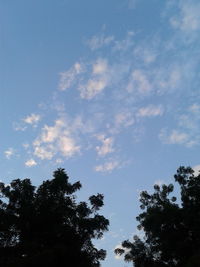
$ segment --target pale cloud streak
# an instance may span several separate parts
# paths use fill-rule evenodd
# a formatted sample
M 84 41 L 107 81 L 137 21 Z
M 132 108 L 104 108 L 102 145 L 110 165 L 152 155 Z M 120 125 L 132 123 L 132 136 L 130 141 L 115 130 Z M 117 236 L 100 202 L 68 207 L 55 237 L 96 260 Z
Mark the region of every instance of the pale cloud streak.
M 101 35 L 94 35 L 91 39 L 87 41 L 87 43 L 92 51 L 96 50 L 105 46 L 107 46 L 113 42 L 114 40 L 114 36 L 106 36 L 103 34 L 99 34 Z
M 5 157 L 8 159 L 10 159 L 15 153 L 14 149 L 12 148 L 8 148 L 5 152 L 4 150 Z
M 96 166 L 95 169 L 96 172 L 111 172 L 115 169 L 119 168 L 120 167 L 120 163 L 119 162 L 114 160 L 115 161 L 109 161 L 103 164 L 99 165 Z
M 165 131 L 166 130 L 162 130 L 159 136 L 162 141 L 167 144 L 187 144 L 187 142 L 189 139 L 189 137 L 187 133 L 181 132 L 177 130 L 173 130 L 168 136 Z
M 149 117 L 162 116 L 163 114 L 163 108 L 162 106 L 158 106 L 150 105 L 146 107 L 144 107 L 139 109 L 137 115 L 139 117 Z
M 134 124 L 135 121 L 134 116 L 131 112 L 127 110 L 128 111 L 124 111 L 116 114 L 115 119 L 115 125 L 118 129 L 119 128 L 123 126 L 124 127 L 128 127 Z

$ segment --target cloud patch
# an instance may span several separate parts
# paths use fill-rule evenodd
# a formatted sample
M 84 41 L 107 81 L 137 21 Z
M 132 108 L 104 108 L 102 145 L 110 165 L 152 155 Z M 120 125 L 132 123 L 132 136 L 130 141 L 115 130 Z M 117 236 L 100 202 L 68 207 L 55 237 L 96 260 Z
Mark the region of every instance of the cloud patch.
M 96 35 L 92 36 L 92 38 L 87 41 L 88 46 L 89 46 L 92 51 L 99 49 L 105 46 L 107 46 L 113 42 L 114 40 L 114 36 L 110 35 L 112 36 L 106 36 L 103 34 L 99 34 L 101 35 Z
M 37 164 L 37 163 L 34 159 L 30 159 L 25 162 L 25 166 L 30 167 L 36 166 Z
M 80 84 L 79 87 L 80 94 L 81 98 L 84 98 L 89 100 L 93 98 L 104 90 L 109 84 L 110 80 L 110 76 L 109 74 L 110 72 L 107 60 L 105 59 L 97 59 L 97 60 L 92 66 L 92 73 L 90 77 L 85 84 Z
M 105 137 L 105 135 L 98 135 L 97 138 L 101 143 L 102 141 L 102 145 L 100 146 L 96 146 L 96 150 L 99 156 L 104 156 L 110 153 L 114 152 L 113 144 L 114 142 L 114 138 L 112 137 Z
M 173 16 L 170 20 L 171 25 L 175 28 L 188 33 L 196 31 L 200 29 L 200 15 L 199 17 L 200 11 L 200 6 L 199 2 L 195 1 L 185 0 L 187 1 L 179 1 L 179 15 Z
M 95 166 L 95 168 L 94 168 L 96 172 L 111 172 L 115 169 L 119 168 L 120 166 L 120 165 L 119 161 L 109 161 L 105 163 L 100 165 Z
M 173 130 L 168 136 L 165 131 L 166 130 L 162 130 L 159 136 L 162 141 L 167 144 L 187 144 L 187 141 L 189 141 L 189 137 L 187 133 L 178 131 L 179 130 Z
M 73 86 L 76 80 L 77 76 L 78 76 L 85 71 L 85 68 L 83 64 L 78 62 L 76 62 L 68 71 L 62 72 L 61 71 L 60 75 L 59 90 L 64 91 Z
M 138 110 L 137 115 L 139 117 L 149 117 L 162 116 L 163 114 L 163 108 L 164 107 L 160 106 L 149 105 L 149 106 L 141 108 Z
M 52 159 L 57 153 L 62 155 L 63 157 L 67 158 L 71 157 L 75 154 L 80 151 L 80 147 L 76 144 L 76 142 L 72 136 L 72 133 L 70 128 L 67 124 L 64 119 L 58 119 L 53 126 L 50 126 L 46 125 L 42 128 L 41 133 L 38 138 L 37 137 L 33 144 L 34 150 L 34 155 L 43 160 L 46 159 Z
M 35 125 L 41 120 L 41 116 L 38 114 L 36 114 L 32 113 L 32 114 L 28 116 L 23 119 L 24 122 L 31 125 Z

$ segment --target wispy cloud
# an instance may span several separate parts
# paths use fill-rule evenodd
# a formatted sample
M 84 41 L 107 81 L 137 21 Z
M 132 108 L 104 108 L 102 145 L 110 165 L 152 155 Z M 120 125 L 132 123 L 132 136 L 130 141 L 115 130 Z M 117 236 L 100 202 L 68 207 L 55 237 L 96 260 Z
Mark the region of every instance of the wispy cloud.
M 149 106 L 141 108 L 138 111 L 137 116 L 142 117 L 152 117 L 159 116 L 163 115 L 163 108 L 160 104 L 159 106 L 149 105 Z
M 168 136 L 165 130 L 162 130 L 159 136 L 162 141 L 167 144 L 186 144 L 189 138 L 188 134 L 186 133 L 175 130 L 173 130 Z
M 41 115 L 34 113 L 31 114 L 22 119 L 18 122 L 14 122 L 13 125 L 14 130 L 17 131 L 23 131 L 27 130 L 27 125 L 30 125 L 35 128 L 38 126 L 39 121 L 41 121 Z
M 92 68 L 92 72 L 91 76 L 85 84 L 81 84 L 79 85 L 80 95 L 81 97 L 89 100 L 93 98 L 98 94 L 102 92 L 108 85 L 110 81 L 110 72 L 108 64 L 106 59 L 97 59 L 97 61 L 93 64 Z
M 100 146 L 96 146 L 96 149 L 99 156 L 104 156 L 110 153 L 114 152 L 113 144 L 114 142 L 114 138 L 112 137 L 105 137 L 105 135 L 101 134 L 103 135 L 97 135 L 97 139 L 102 142 L 102 145 Z
M 133 125 L 135 121 L 133 113 L 132 114 L 129 110 L 125 110 L 121 112 L 116 114 L 115 117 L 114 123 L 116 128 L 118 129 L 122 127 L 127 127 Z
M 85 68 L 85 67 L 82 63 L 76 62 L 69 70 L 64 72 L 60 73 L 60 78 L 59 89 L 62 91 L 64 91 L 69 88 L 74 84 L 77 77 L 79 75 L 84 72 Z
M 28 124 L 35 125 L 41 120 L 41 116 L 38 114 L 36 114 L 32 113 L 32 114 L 24 118 L 23 121 Z
M 196 31 L 200 29 L 200 15 L 199 17 L 200 11 L 200 5 L 198 1 L 188 0 L 184 1 L 179 1 L 179 15 L 177 15 L 173 16 L 170 20 L 171 25 L 175 28 L 181 29 L 180 30 L 188 33 L 191 32 Z
M 15 154 L 15 150 L 12 148 L 8 148 L 5 152 L 4 150 L 5 157 L 8 159 L 9 159 Z
M 146 75 L 143 70 L 139 69 L 137 69 L 133 71 L 129 82 L 127 86 L 127 90 L 129 93 L 134 91 L 138 91 L 139 93 L 146 94 L 150 92 L 152 88 L 152 87 Z
M 103 164 L 99 165 L 98 164 L 95 168 L 95 171 L 98 172 L 111 172 L 115 169 L 119 168 L 120 166 L 120 165 L 119 161 L 109 161 Z
M 89 46 L 92 51 L 93 49 L 93 51 L 108 45 L 114 41 L 114 36 L 110 35 L 112 36 L 105 36 L 102 32 L 101 34 L 92 36 L 91 39 L 88 40 L 87 43 Z

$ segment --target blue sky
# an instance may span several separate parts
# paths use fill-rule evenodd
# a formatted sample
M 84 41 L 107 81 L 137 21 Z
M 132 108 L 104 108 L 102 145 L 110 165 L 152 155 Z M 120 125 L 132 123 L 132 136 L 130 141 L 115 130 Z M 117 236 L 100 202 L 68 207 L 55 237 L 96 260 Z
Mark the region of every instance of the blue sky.
M 107 250 L 108 256 L 102 267 L 119 267 L 130 266 L 119 259 L 114 258 L 113 250 L 122 240 L 130 238 L 137 232 L 135 218 L 139 211 L 139 192 L 144 189 L 151 190 L 153 183 L 170 183 L 176 170 L 181 165 L 188 165 L 199 169 L 200 121 L 200 55 L 199 51 L 200 39 L 200 2 L 193 0 L 162 1 L 156 0 L 84 0 L 61 0 L 57 1 L 49 0 L 10 0 L 1 2 L 0 34 L 1 38 L 0 51 L 0 76 L 1 98 L 0 112 L 1 140 L 1 180 L 7 183 L 12 179 L 30 177 L 35 185 L 51 177 L 52 172 L 58 167 L 64 167 L 73 181 L 80 180 L 83 186 L 78 198 L 86 200 L 91 194 L 99 192 L 105 194 L 105 206 L 102 212 L 110 221 L 110 230 L 96 245 Z

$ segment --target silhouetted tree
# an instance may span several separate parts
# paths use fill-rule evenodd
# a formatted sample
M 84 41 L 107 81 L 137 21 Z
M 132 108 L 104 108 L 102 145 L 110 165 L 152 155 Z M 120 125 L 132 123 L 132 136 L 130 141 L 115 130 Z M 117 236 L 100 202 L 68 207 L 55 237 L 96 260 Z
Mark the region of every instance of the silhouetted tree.
M 180 188 L 180 199 L 176 200 L 176 197 L 170 197 L 170 193 L 172 193 L 174 189 L 174 185 L 154 185 L 154 194 L 150 194 L 146 191 L 143 191 L 140 196 L 141 208 L 144 211 L 136 218 L 139 222 L 138 229 L 144 232 L 144 238 L 139 238 L 137 235 L 132 242 L 128 240 L 122 242 L 122 248 L 116 248 L 115 253 L 119 255 L 124 255 L 125 261 L 133 262 L 135 267 L 174 267 L 200 267 L 200 174 L 194 176 L 194 171 L 189 167 L 180 167 L 174 177 Z
M 98 210 L 103 206 L 103 195 L 99 194 L 89 197 L 90 204 L 83 202 L 77 203 L 74 193 L 82 187 L 79 181 L 73 184 L 69 183 L 67 175 L 63 169 L 59 169 L 54 172 L 52 180 L 45 181 L 37 188 L 32 185 L 29 179 L 22 180 L 18 179 L 14 180 L 8 186 L 0 182 L 0 266 L 5 267 L 19 267 L 52 266 L 85 267 L 100 266 L 100 260 L 104 260 L 106 253 L 104 250 L 95 248 L 92 242 L 92 238 L 101 238 L 104 232 L 108 230 L 109 221 L 103 216 L 98 214 Z

